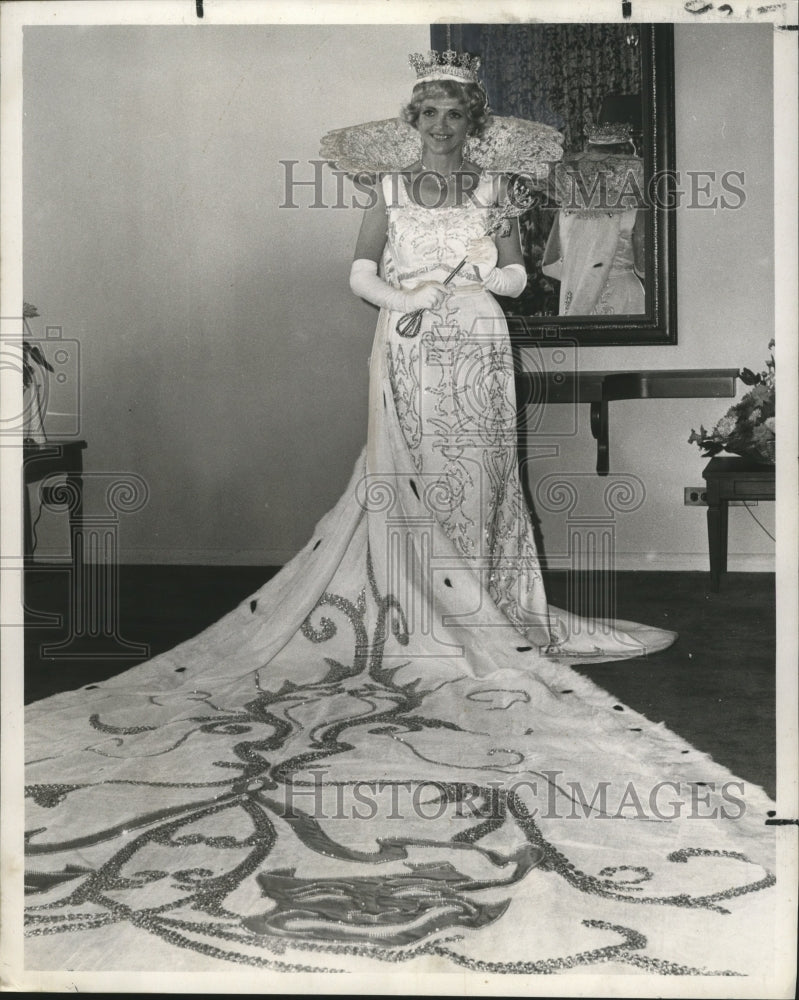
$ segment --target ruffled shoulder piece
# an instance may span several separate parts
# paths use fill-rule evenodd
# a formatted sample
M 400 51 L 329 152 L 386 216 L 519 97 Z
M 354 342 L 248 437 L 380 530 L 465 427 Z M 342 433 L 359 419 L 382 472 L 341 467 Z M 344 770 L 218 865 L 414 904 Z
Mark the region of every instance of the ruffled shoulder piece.
M 563 135 L 551 126 L 516 118 L 492 116 L 482 136 L 467 140 L 463 154 L 483 170 L 506 173 L 523 173 L 543 184 L 552 164 L 562 159 Z M 336 167 L 350 174 L 372 174 L 407 169 L 421 156 L 422 144 L 418 132 L 400 117 L 355 125 L 329 132 L 322 138 L 320 155 Z
M 465 145 L 464 154 L 484 170 L 505 173 L 519 173 L 527 175 L 543 183 L 548 176 L 552 165 L 562 160 L 564 135 L 552 127 L 538 122 L 511 117 L 493 116 L 481 137 L 469 139 Z
M 643 161 L 635 156 L 608 154 L 602 157 L 586 157 L 583 153 L 556 164 L 552 171 L 554 199 L 564 210 L 605 213 L 622 212 L 634 208 L 641 208 L 645 203 Z
M 321 141 L 320 155 L 338 169 L 354 174 L 363 173 L 373 174 L 405 169 L 418 160 L 422 149 L 421 139 L 415 129 L 399 118 L 364 123 L 331 131 L 325 134 Z

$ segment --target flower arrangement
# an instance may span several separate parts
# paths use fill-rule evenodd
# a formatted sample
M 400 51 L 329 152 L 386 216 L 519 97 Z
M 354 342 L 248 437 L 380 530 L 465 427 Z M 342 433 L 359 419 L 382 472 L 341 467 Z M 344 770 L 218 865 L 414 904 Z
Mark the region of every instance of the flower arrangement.
M 27 444 L 44 444 L 47 439 L 44 427 L 44 417 L 42 397 L 46 398 L 47 378 L 46 371 L 53 372 L 53 367 L 44 355 L 40 346 L 32 340 L 28 320 L 39 316 L 37 308 L 28 302 L 23 302 L 23 335 L 21 347 L 21 362 L 23 381 L 23 441 Z
M 42 369 L 46 369 L 53 373 L 53 368 L 44 356 L 39 346 L 25 336 L 22 343 L 23 357 L 23 386 L 26 390 L 34 383 L 36 375 L 35 365 Z M 33 305 L 23 302 L 23 321 L 26 333 L 28 332 L 27 319 L 39 316 L 38 309 Z
M 775 463 L 775 380 L 774 339 L 768 343 L 771 356 L 762 372 L 755 373 L 746 368 L 739 370 L 740 380 L 752 388 L 739 402 L 733 405 L 709 433 L 701 424 L 699 432 L 692 429 L 688 442 L 695 443 L 702 449 L 705 456 L 714 456 L 722 451 L 750 458 L 761 463 Z

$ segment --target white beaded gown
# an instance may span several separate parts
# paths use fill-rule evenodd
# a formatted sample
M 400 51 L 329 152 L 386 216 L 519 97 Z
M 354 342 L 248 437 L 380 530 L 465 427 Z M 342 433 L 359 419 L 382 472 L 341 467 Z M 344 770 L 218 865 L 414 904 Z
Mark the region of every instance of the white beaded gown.
M 645 313 L 645 289 L 635 270 L 633 246 L 633 230 L 638 210 L 634 208 L 616 212 L 560 211 L 550 235 L 542 269 L 543 273 L 560 281 L 559 315 L 639 315 Z M 549 253 L 560 255 L 551 263 L 546 262 Z
M 371 356 L 369 438 L 342 499 L 318 524 L 306 546 L 277 576 L 214 626 L 168 653 L 104 682 L 32 704 L 26 719 L 26 883 L 28 894 L 26 967 L 33 969 L 194 971 L 255 967 L 276 972 L 350 970 L 521 974 L 600 971 L 731 975 L 760 969 L 773 906 L 773 828 L 763 826 L 769 799 L 669 731 L 632 711 L 570 668 L 569 664 L 652 656 L 674 640 L 674 634 L 626 622 L 587 622 L 548 606 L 517 470 L 514 380 L 507 328 L 501 309 L 467 266 L 440 311 L 427 311 L 417 338 L 399 336 L 399 313 L 381 310 Z M 415 206 L 402 183 L 388 194 L 389 275 L 402 286 L 446 274 L 484 227 L 494 185 L 484 177 L 473 201 L 460 208 Z
M 643 274 L 642 247 L 635 248 L 634 229 L 643 221 L 646 204 L 643 162 L 640 157 L 624 154 L 612 154 L 589 150 L 553 165 L 552 174 L 555 201 L 561 206 L 554 219 L 542 260 L 542 272 L 560 283 L 558 314 L 564 316 L 603 315 L 637 315 L 646 312 L 645 290 L 639 274 Z

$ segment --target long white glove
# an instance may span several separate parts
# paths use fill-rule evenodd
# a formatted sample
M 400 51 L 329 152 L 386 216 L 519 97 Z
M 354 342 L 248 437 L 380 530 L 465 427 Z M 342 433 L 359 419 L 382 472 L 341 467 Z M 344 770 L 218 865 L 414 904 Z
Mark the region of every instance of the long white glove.
M 483 281 L 484 288 L 492 292 L 503 296 L 518 297 L 525 290 L 527 283 L 527 272 L 521 264 L 511 264 L 501 268 L 494 268 Z
M 474 266 L 483 283 L 484 288 L 499 295 L 517 297 L 524 291 L 527 283 L 527 273 L 521 264 L 511 264 L 501 268 L 496 267 L 497 257 L 497 248 L 491 237 L 482 237 L 472 241 L 467 248 L 466 260 Z
M 395 289 L 377 275 L 377 263 L 368 259 L 356 259 L 352 265 L 350 275 L 350 287 L 355 294 L 375 305 L 396 311 L 406 313 L 421 309 L 435 309 L 442 303 L 447 294 L 446 288 L 439 282 L 427 282 L 411 290 Z

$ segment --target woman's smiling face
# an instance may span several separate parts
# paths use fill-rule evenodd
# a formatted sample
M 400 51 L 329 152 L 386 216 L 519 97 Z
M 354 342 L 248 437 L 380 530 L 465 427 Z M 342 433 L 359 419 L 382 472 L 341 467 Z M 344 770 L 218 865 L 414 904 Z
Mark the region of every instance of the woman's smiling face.
M 469 126 L 469 121 L 464 104 L 457 99 L 443 98 L 425 99 L 421 105 L 416 125 L 421 136 L 424 147 L 432 153 L 442 155 L 459 150 L 467 138 Z

